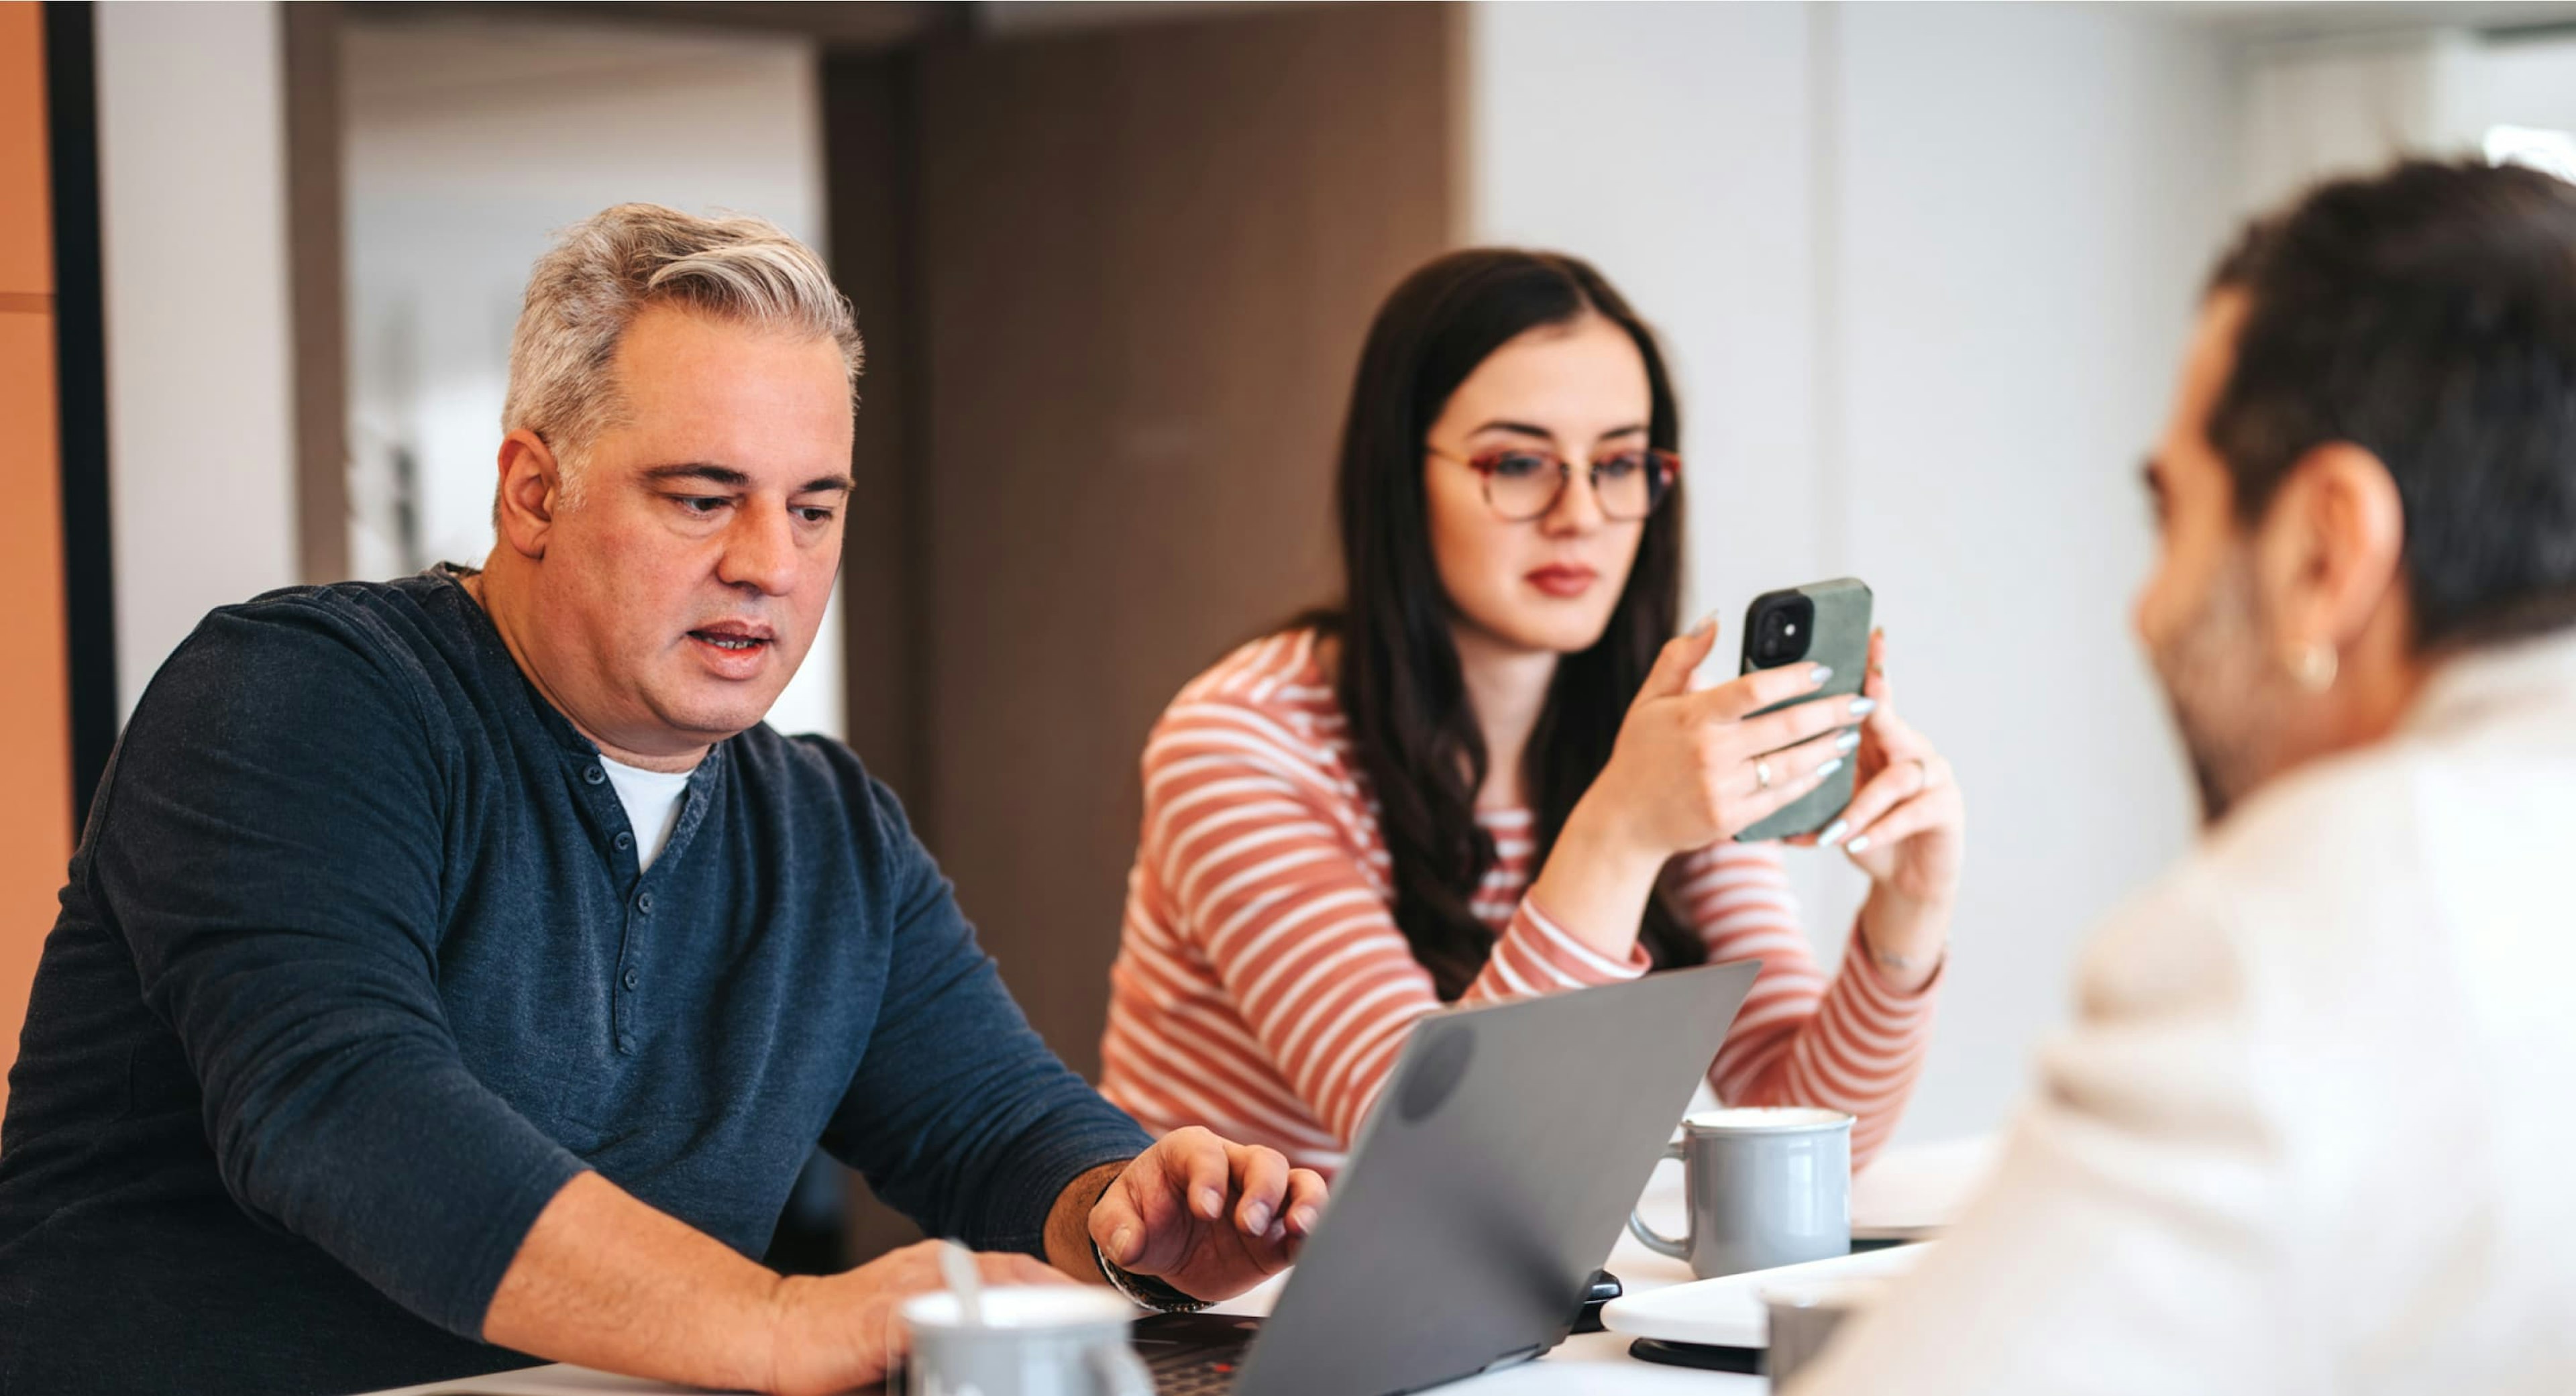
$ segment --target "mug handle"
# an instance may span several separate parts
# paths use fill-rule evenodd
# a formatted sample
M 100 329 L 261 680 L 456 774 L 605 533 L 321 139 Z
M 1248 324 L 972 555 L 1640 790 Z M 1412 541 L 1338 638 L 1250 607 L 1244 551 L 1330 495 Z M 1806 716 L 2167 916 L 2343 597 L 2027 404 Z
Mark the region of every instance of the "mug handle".
M 1150 1370 L 1137 1355 L 1129 1342 L 1122 1341 L 1093 1348 L 1090 1357 L 1094 1372 L 1102 1384 L 1103 1396 L 1155 1396 L 1155 1381 Z
M 1628 1223 L 1629 1232 L 1642 1244 L 1651 1250 L 1668 1257 L 1688 1261 L 1691 1240 L 1687 1235 L 1678 1239 L 1665 1236 L 1646 1223 L 1639 1212 L 1632 1210 Z M 1669 1143 L 1662 1157 L 1666 1160 L 1681 1160 L 1684 1156 L 1682 1144 Z M 1687 1208 L 1684 1216 L 1687 1224 Z

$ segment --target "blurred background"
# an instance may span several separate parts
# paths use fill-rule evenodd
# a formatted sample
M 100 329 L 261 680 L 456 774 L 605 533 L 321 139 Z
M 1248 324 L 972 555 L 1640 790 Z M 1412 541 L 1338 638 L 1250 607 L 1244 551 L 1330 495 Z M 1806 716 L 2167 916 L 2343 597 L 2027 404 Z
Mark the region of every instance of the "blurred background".
M 2576 4 L 658 4 L 6 3 L 0 21 L 0 584 L 25 604 L 0 716 L 23 739 L 0 779 L 0 1062 L 8 1056 L 74 833 L 124 714 L 205 609 L 283 585 L 392 575 L 484 555 L 508 340 L 526 270 L 555 228 L 623 199 L 763 213 L 826 252 L 868 338 L 847 554 L 835 617 L 772 721 L 841 736 L 902 793 L 1033 1020 L 1069 1062 L 1094 1072 L 1151 722 L 1177 686 L 1229 647 L 1332 592 L 1331 449 L 1368 315 L 1405 271 L 1444 248 L 1493 241 L 1557 248 L 1594 260 L 1663 335 L 1684 405 L 1691 608 L 1735 618 L 1758 591 L 1848 573 L 1873 584 L 1904 706 L 1951 756 L 1970 795 L 1974 847 L 1934 1052 L 1900 1139 L 1935 1140 L 1996 1128 L 2065 1002 L 2072 957 L 2090 923 L 2184 848 L 2194 819 L 2175 747 L 2125 622 L 2152 540 L 2135 468 L 2159 424 L 2200 281 L 2238 220 L 2321 175 L 2413 151 L 2468 152 L 2498 123 L 2576 130 Z M 780 1240 L 784 1260 L 833 1265 L 906 1237 L 853 1183 L 819 1167 Z M 1833 954 L 1861 890 L 1835 859 L 1798 861 L 1810 925 Z

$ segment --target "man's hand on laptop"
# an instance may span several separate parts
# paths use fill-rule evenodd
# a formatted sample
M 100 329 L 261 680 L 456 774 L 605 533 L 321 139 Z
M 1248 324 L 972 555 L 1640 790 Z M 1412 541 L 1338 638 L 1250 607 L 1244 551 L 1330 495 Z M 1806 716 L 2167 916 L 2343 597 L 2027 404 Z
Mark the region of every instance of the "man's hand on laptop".
M 1328 1189 L 1312 1170 L 1292 1169 L 1277 1150 L 1229 1143 L 1205 1128 L 1175 1130 L 1133 1160 L 1088 1171 L 1065 1189 L 1050 1220 L 1047 1248 L 1054 1266 L 1024 1255 L 980 1253 L 974 1259 L 988 1285 L 1069 1283 L 1068 1273 L 1097 1280 L 1091 1248 L 1129 1274 L 1157 1279 L 1195 1299 L 1220 1300 L 1239 1294 L 1287 1266 L 1319 1220 Z M 785 1393 L 829 1392 L 877 1381 L 904 1355 L 895 1307 L 914 1294 L 945 1288 L 935 1242 L 922 1242 L 840 1275 L 780 1279 L 769 1295 L 770 1352 L 763 1390 Z
M 1319 1173 L 1291 1166 L 1277 1150 L 1232 1143 L 1203 1128 L 1189 1127 L 1167 1134 L 1117 1173 L 1089 1210 L 1088 1235 L 1106 1261 L 1134 1275 L 1159 1279 L 1193 1299 L 1213 1301 L 1234 1297 L 1289 1265 L 1320 1219 L 1328 1188 Z

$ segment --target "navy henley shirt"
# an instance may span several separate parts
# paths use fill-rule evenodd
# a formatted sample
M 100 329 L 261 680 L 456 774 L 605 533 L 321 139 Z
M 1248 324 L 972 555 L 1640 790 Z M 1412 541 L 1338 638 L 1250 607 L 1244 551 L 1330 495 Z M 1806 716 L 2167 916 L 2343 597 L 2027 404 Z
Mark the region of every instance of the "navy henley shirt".
M 1080 1171 L 1142 1151 L 1148 1137 L 1050 1054 L 1016 1007 L 893 796 L 839 743 L 756 728 L 718 744 L 692 776 L 671 842 L 646 873 L 596 747 L 535 692 L 453 570 L 395 582 L 292 589 L 213 612 L 149 684 L 103 781 L 39 966 L 0 1135 L 0 1392 L 335 1392 L 450 1378 L 529 1362 L 478 1339 L 487 1304 L 535 1216 L 584 1168 L 753 1257 L 763 1252 L 801 1164 L 818 1140 L 932 1234 L 1036 1254 L 1050 1204 Z

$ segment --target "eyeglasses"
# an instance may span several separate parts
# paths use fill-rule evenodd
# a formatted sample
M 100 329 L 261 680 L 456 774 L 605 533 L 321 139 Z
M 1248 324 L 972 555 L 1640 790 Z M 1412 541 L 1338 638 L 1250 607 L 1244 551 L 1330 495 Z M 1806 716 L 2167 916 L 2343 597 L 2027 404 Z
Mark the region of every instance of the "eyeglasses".
M 1578 468 L 1552 451 L 1522 447 L 1493 449 L 1470 457 L 1460 457 L 1426 446 L 1429 455 L 1465 466 L 1481 475 L 1485 501 L 1504 521 L 1521 522 L 1540 518 L 1553 511 Z M 1641 447 L 1616 450 L 1594 458 L 1585 469 L 1587 481 L 1603 514 L 1614 521 L 1638 521 L 1650 516 L 1670 492 L 1682 465 L 1679 457 L 1671 451 Z

